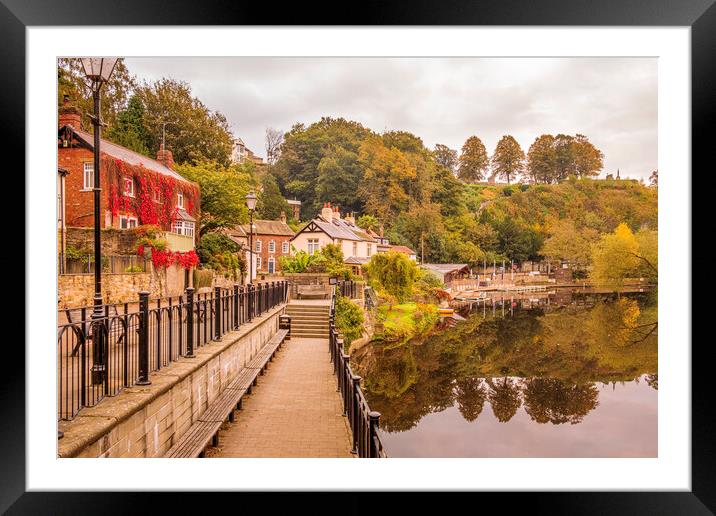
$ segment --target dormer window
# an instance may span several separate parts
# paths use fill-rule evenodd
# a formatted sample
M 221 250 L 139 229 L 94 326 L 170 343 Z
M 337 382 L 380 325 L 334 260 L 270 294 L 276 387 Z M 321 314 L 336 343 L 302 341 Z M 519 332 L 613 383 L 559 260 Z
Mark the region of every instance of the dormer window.
M 178 194 L 177 192 L 177 207 L 181 209 L 184 209 L 184 198 L 183 193 L 179 192 Z

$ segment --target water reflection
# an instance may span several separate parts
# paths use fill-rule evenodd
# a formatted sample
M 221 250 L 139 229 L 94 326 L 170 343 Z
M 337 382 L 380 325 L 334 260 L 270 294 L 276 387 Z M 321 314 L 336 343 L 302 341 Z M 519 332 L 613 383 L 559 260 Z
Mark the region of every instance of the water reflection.
M 356 351 L 351 359 L 364 379 L 364 386 L 370 407 L 382 413 L 381 424 L 390 456 L 491 456 L 499 448 L 505 456 L 656 456 L 657 329 L 655 295 L 611 297 L 595 296 L 588 302 L 575 302 L 574 296 L 560 295 L 523 308 L 521 302 L 510 301 L 473 306 L 466 322 L 439 329 L 427 338 L 389 349 L 375 343 Z M 552 442 L 549 449 L 537 442 L 527 448 L 521 447 L 539 434 L 544 442 Z M 499 446 L 509 435 L 523 443 L 520 447 Z M 478 447 L 472 440 L 478 430 L 487 441 Z M 596 431 L 609 419 L 609 431 Z M 550 431 L 561 436 L 552 441 Z M 608 433 L 619 433 L 619 437 L 608 438 Z M 446 440 L 445 433 L 455 434 Z

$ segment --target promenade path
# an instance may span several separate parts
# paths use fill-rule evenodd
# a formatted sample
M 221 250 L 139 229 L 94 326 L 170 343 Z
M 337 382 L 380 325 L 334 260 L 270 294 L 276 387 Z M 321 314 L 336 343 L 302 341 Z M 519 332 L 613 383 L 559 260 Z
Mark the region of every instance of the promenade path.
M 351 436 L 346 417 L 342 416 L 342 402 L 329 356 L 327 339 L 293 337 L 285 343 L 268 368 L 264 376 L 259 376 L 258 383 L 251 394 L 244 397 L 241 411 L 237 411 L 234 423 L 225 423 L 220 431 L 219 446 L 207 448 L 205 457 L 351 457 Z

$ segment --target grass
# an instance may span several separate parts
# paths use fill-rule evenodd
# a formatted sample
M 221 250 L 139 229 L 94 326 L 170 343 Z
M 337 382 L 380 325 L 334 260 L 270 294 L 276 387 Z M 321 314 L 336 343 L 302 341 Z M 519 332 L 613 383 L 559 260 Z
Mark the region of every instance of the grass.
M 437 308 L 433 305 L 410 302 L 406 303 L 391 305 L 385 304 L 378 307 L 378 314 L 380 319 L 383 323 L 383 334 L 384 340 L 394 342 L 407 340 L 420 334 L 432 327 L 438 318 Z

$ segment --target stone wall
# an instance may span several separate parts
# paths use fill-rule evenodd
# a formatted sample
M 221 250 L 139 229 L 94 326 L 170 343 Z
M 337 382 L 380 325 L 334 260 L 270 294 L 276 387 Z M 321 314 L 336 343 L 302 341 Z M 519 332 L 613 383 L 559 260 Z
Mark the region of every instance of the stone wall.
M 134 255 L 137 251 L 137 238 L 135 232 L 126 230 L 108 228 L 101 230 L 101 246 L 103 255 Z M 87 250 L 92 254 L 94 247 L 94 229 L 90 227 L 66 227 L 66 248 L 72 247 L 78 250 Z
M 102 294 L 104 302 L 111 304 L 138 301 L 139 292 L 145 290 L 150 292 L 150 298 L 165 297 L 175 297 L 183 294 L 185 289 L 185 271 L 181 266 L 174 264 L 165 270 L 142 273 L 102 273 Z M 94 274 L 63 274 L 58 276 L 58 308 L 62 309 L 79 307 L 92 305 L 94 292 Z M 193 275 L 189 273 L 189 285 L 191 285 Z
M 281 306 L 245 325 L 238 331 L 227 334 L 218 342 L 214 342 L 196 349 L 196 358 L 183 358 L 150 375 L 151 385 L 127 388 L 117 396 L 104 399 L 94 407 L 83 409 L 74 420 L 60 422 L 60 430 L 64 432 L 64 437 L 58 441 L 58 457 L 162 457 L 221 393 L 278 329 L 278 318 L 285 308 Z

